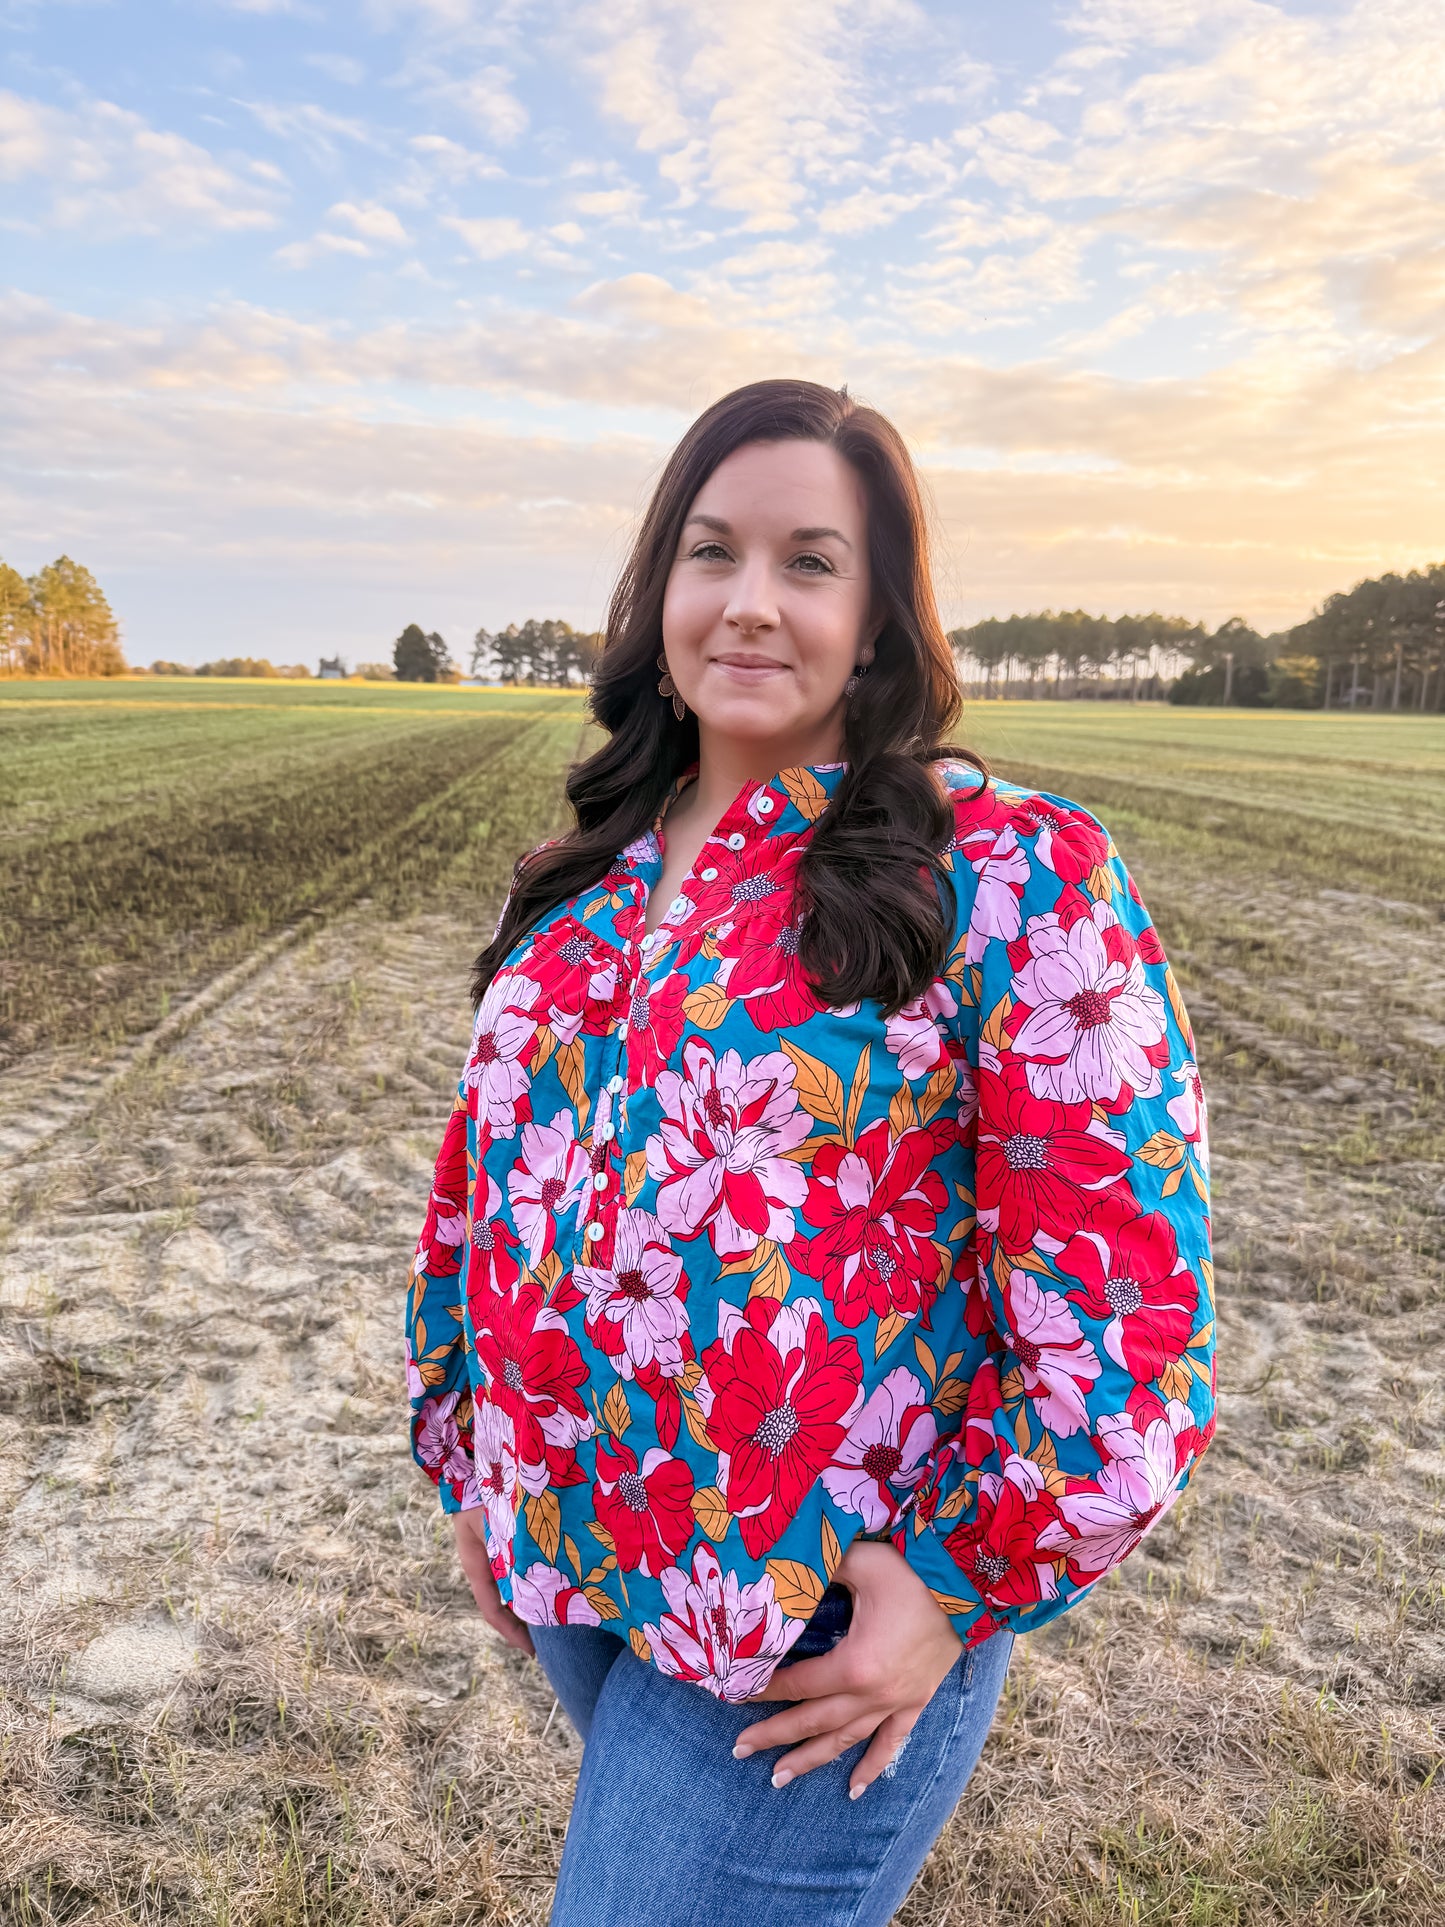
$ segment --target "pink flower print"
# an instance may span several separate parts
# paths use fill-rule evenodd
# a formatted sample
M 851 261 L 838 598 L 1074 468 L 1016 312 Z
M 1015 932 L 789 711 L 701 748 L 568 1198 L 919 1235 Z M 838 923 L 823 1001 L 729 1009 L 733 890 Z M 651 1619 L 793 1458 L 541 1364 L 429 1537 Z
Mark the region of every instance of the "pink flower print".
M 1027 855 L 1019 846 L 1013 826 L 1005 825 L 1001 830 L 990 826 L 975 834 L 965 836 L 960 846 L 977 877 L 976 894 L 965 947 L 965 962 L 976 963 L 981 959 L 989 941 L 997 939 L 1010 943 L 1018 937 L 1022 921 L 1021 900 L 1031 871 Z
M 516 1522 L 517 1456 L 512 1418 L 492 1401 L 482 1397 L 476 1405 L 473 1433 L 473 1459 L 477 1491 L 486 1512 L 488 1549 L 495 1566 L 500 1560 L 503 1570 L 509 1569 Z
M 416 1449 L 420 1462 L 429 1470 L 438 1474 L 459 1442 L 459 1429 L 454 1415 L 460 1394 L 454 1391 L 439 1397 L 427 1398 L 422 1404 L 416 1422 Z
M 1148 1053 L 1164 1040 L 1167 1014 L 1162 996 L 1145 981 L 1143 965 L 1136 953 L 1127 963 L 1112 956 L 1097 921 L 1082 916 L 1066 930 L 1057 916 L 1052 913 L 1028 920 L 1029 959 L 1013 979 L 1013 996 L 1028 1012 L 1012 1038 L 1014 1052 L 1026 1060 L 1029 1085 L 1035 1095 L 1067 1104 L 1087 1100 L 1112 1104 L 1126 1087 L 1138 1096 L 1154 1096 L 1160 1089 L 1159 1071 Z
M 1015 1268 L 1004 1296 L 1009 1329 L 1006 1340 L 1021 1362 L 1024 1392 L 1033 1401 L 1040 1423 L 1061 1437 L 1088 1429 L 1087 1394 L 1103 1367 L 1063 1296 L 1042 1287 L 1031 1273 Z
M 792 1062 L 780 1051 L 745 1060 L 732 1048 L 717 1059 L 708 1040 L 693 1036 L 683 1046 L 683 1073 L 663 1069 L 655 1085 L 662 1113 L 661 1130 L 646 1141 L 648 1172 L 658 1181 L 657 1216 L 673 1235 L 690 1239 L 706 1231 L 719 1258 L 750 1255 L 760 1237 L 784 1243 L 794 1236 L 793 1207 L 801 1203 L 808 1187 L 803 1169 L 784 1154 L 806 1141 L 814 1121 L 798 1105 Z
M 742 1585 L 733 1569 L 724 1570 L 712 1545 L 704 1543 L 695 1550 L 690 1574 L 675 1565 L 665 1568 L 659 1575 L 668 1610 L 644 1629 L 656 1666 L 667 1675 L 702 1685 L 719 1700 L 739 1702 L 762 1690 L 805 1622 L 785 1616 L 776 1602 L 773 1579 L 766 1575 Z
M 910 1081 L 929 1076 L 945 1062 L 948 1055 L 947 1042 L 939 1023 L 955 1016 L 957 1004 L 950 986 L 941 978 L 932 984 L 922 997 L 904 1006 L 886 1022 L 885 1034 L 886 1048 L 897 1060 L 901 1074 Z
M 1182 1067 L 1171 1073 L 1175 1082 L 1183 1086 L 1178 1094 L 1167 1101 L 1166 1108 L 1184 1139 L 1196 1145 L 1199 1163 L 1207 1174 L 1209 1167 L 1209 1149 L 1207 1107 L 1202 1083 L 1197 1066 L 1192 1059 L 1187 1059 Z
M 574 1133 L 574 1114 L 569 1110 L 558 1111 L 550 1125 L 527 1124 L 522 1130 L 521 1155 L 508 1177 L 508 1193 L 517 1229 L 527 1244 L 529 1261 L 534 1268 L 554 1247 L 558 1215 L 574 1206 L 591 1171 L 587 1155 Z
M 529 1624 L 548 1626 L 569 1625 L 597 1626 L 601 1624 L 601 1616 L 584 1591 L 575 1586 L 564 1573 L 542 1561 L 536 1561 L 523 1573 L 515 1573 L 512 1582 L 512 1606 L 517 1615 Z
M 441 1469 L 441 1476 L 448 1484 L 461 1509 L 472 1509 L 481 1505 L 482 1498 L 476 1482 L 472 1456 L 465 1444 L 459 1442 L 451 1451 Z
M 622 867 L 633 870 L 640 869 L 651 863 L 661 862 L 661 852 L 656 836 L 649 831 L 627 845 L 621 855 Z
M 861 1515 L 866 1530 L 877 1531 L 891 1524 L 899 1511 L 899 1495 L 910 1491 L 922 1477 L 938 1433 L 927 1391 L 919 1379 L 905 1367 L 896 1367 L 876 1387 L 822 1475 L 822 1483 L 832 1499 L 846 1511 Z
M 623 1378 L 632 1379 L 638 1368 L 656 1367 L 664 1377 L 676 1377 L 685 1369 L 681 1341 L 688 1328 L 682 1261 L 659 1219 L 641 1210 L 624 1210 L 617 1219 L 610 1266 L 577 1265 L 574 1274 L 578 1287 L 587 1293 L 587 1331 Z
M 1068 1533 L 1057 1528 L 1040 1538 L 1039 1544 L 1067 1554 L 1073 1575 L 1087 1582 L 1122 1561 L 1174 1503 L 1193 1455 L 1188 1442 L 1199 1438 L 1190 1408 L 1177 1400 L 1160 1407 L 1156 1401 L 1151 1412 L 1105 1414 L 1097 1423 L 1097 1439 L 1110 1458 L 1096 1480 L 1069 1480 L 1070 1490 L 1057 1502 Z
M 405 1366 L 408 1398 L 411 1403 L 422 1397 L 425 1391 L 425 1382 L 416 1361 L 409 1335 L 405 1342 Z
M 464 1076 L 465 1086 L 476 1093 L 476 1116 L 489 1125 L 495 1139 L 508 1139 L 516 1134 L 518 1105 L 527 1092 L 531 1078 L 523 1060 L 530 1058 L 537 1030 L 536 1020 L 526 1009 L 539 995 L 539 987 L 531 978 L 501 972 L 492 982 L 477 1013 L 471 1050 Z

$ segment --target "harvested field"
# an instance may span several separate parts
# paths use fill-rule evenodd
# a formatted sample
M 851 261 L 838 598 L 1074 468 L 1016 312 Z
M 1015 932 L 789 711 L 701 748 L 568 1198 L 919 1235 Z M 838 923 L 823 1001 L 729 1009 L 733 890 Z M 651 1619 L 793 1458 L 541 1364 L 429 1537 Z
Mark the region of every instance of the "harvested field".
M 432 1497 L 406 1456 L 397 1373 L 402 1278 L 469 1025 L 464 978 L 517 848 L 556 823 L 558 779 L 582 726 L 577 702 L 543 695 L 171 684 L 41 685 L 0 701 L 0 849 L 19 852 L 37 895 L 4 912 L 9 1063 L 0 1100 L 0 1921 L 395 1927 L 544 1922 L 578 1750 L 535 1664 L 495 1645 L 472 1611 Z M 1221 1340 L 1220 1434 L 1189 1495 L 1118 1576 L 1019 1648 L 995 1735 L 899 1927 L 1240 1927 L 1445 1920 L 1445 1516 L 1445 1169 L 1445 734 L 1432 719 L 1250 715 L 1038 703 L 979 708 L 967 727 L 1003 771 L 1074 796 L 1103 814 L 1128 858 L 1185 986 L 1212 1101 Z M 173 895 L 130 847 L 188 853 Z M 95 947 L 69 977 L 58 930 Z M 377 770 L 408 773 L 389 801 Z

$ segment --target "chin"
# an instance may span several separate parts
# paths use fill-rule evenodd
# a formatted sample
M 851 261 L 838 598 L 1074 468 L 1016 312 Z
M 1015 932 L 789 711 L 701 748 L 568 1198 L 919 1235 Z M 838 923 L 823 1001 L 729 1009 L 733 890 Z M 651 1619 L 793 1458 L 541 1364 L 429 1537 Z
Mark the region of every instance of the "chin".
M 795 731 L 802 720 L 791 707 L 774 703 L 762 698 L 742 696 L 731 700 L 710 702 L 703 711 L 698 712 L 700 723 L 718 735 L 757 741 L 763 741 Z

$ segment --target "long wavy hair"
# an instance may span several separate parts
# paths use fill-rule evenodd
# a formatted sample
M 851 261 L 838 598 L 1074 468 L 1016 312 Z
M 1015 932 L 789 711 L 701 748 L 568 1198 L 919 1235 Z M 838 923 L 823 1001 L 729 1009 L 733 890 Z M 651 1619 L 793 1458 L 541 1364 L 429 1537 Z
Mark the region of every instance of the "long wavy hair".
M 662 472 L 612 596 L 589 704 L 608 741 L 569 772 L 566 791 L 576 824 L 564 837 L 519 859 L 497 933 L 476 960 L 472 991 L 477 1004 L 506 955 L 550 910 L 599 882 L 623 848 L 650 829 L 676 777 L 698 758 L 698 730 L 691 711 L 680 724 L 657 687 L 665 589 L 687 515 L 702 485 L 727 456 L 747 444 L 809 439 L 832 447 L 856 470 L 865 490 L 873 609 L 886 614 L 869 674 L 846 708 L 843 755 L 848 767 L 801 858 L 797 874 L 800 962 L 817 996 L 833 1006 L 874 998 L 890 1013 L 922 994 L 945 967 L 954 908 L 953 880 L 939 857 L 952 837 L 953 811 L 930 765 L 941 758 L 966 759 L 988 780 L 982 758 L 945 741 L 962 707 L 955 663 L 938 614 L 931 577 L 927 520 L 918 478 L 902 436 L 884 416 L 839 390 L 802 380 L 769 379 L 746 385 L 717 400 L 687 430 Z

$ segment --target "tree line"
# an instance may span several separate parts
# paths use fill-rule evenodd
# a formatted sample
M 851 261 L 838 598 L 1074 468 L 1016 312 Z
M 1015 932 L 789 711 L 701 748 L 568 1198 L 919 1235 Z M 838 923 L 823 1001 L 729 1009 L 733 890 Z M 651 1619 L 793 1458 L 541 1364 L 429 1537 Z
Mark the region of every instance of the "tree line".
M 0 675 L 107 677 L 127 673 L 117 623 L 104 594 L 89 570 L 63 555 L 28 578 L 0 560 Z
M 602 645 L 601 635 L 574 630 L 568 623 L 553 619 L 530 619 L 495 632 L 480 627 L 472 640 L 468 672 L 473 679 L 530 686 L 565 687 L 586 684 Z M 443 637 L 412 623 L 398 637 L 393 650 L 393 672 L 397 681 L 432 682 L 458 681 L 461 674 Z
M 950 633 L 965 684 L 974 695 L 1124 698 L 1166 697 L 1175 704 L 1438 712 L 1445 708 L 1445 563 L 1404 574 L 1387 573 L 1330 596 L 1310 617 L 1286 630 L 1263 635 L 1236 615 L 1212 630 L 1186 618 L 1151 615 L 1111 618 L 1074 611 L 988 619 Z
M 1078 610 L 992 617 L 950 632 L 962 679 L 970 695 L 1145 700 L 1249 706 L 1445 711 L 1445 562 L 1404 573 L 1385 573 L 1330 596 L 1304 622 L 1264 635 L 1236 615 L 1212 630 L 1183 616 L 1149 614 L 1109 617 Z M 127 673 L 115 616 L 91 571 L 63 555 L 28 578 L 0 560 L 0 675 L 111 676 Z M 477 680 L 558 688 L 585 686 L 602 646 L 602 637 L 554 619 L 531 619 L 494 631 L 479 627 L 470 645 L 468 671 Z M 396 640 L 390 664 L 362 663 L 357 675 L 411 682 L 457 682 L 463 674 L 443 637 L 412 622 Z M 310 669 L 233 656 L 198 666 L 159 661 L 150 666 L 154 674 L 309 678 Z M 319 665 L 322 674 L 345 674 L 339 659 Z

